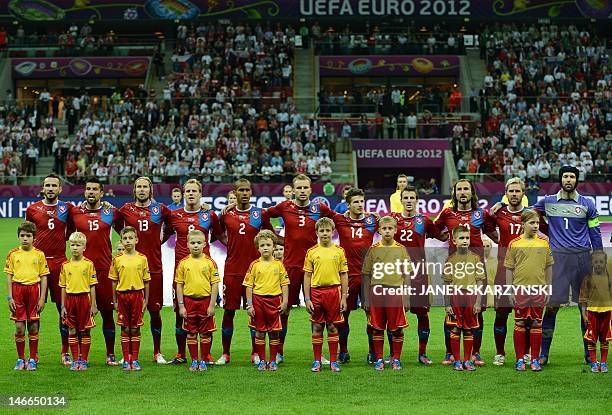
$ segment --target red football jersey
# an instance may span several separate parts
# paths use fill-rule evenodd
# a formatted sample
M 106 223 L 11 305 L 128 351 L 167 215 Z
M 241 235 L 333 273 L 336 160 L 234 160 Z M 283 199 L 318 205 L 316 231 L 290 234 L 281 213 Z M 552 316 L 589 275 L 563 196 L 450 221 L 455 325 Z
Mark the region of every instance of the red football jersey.
M 332 217 L 333 212 L 326 205 L 316 202 L 311 202 L 307 205 L 303 207 L 298 206 L 293 201 L 287 200 L 275 206 L 265 210 L 265 214 L 270 218 L 282 217 L 285 226 L 284 261 L 285 268 L 303 268 L 307 250 L 317 244 L 318 240 L 315 229 L 315 224 L 318 219 L 322 217 Z
M 119 231 L 121 221 L 119 211 L 114 207 L 101 207 L 96 210 L 91 210 L 76 206 L 70 205 L 70 228 L 85 234 L 87 241 L 86 249 L 83 255 L 93 262 L 97 271 L 106 270 L 110 269 L 112 258 L 112 243 L 111 241 L 112 231 L 114 227 Z
M 251 263 L 261 256 L 255 244 L 254 239 L 261 229 L 273 230 L 268 217 L 264 214 L 262 209 L 252 205 L 249 210 L 241 211 L 236 206 L 220 217 L 221 230 L 227 233 L 227 257 L 224 266 L 224 276 L 245 276 Z
M 425 242 L 427 238 L 436 238 L 440 235 L 441 231 L 433 222 L 430 218 L 420 214 L 410 217 L 406 217 L 401 213 L 392 213 L 389 215 L 396 219 L 398 224 L 396 233 L 394 239 L 399 243 L 406 247 L 412 260 L 416 262 L 425 259 Z
M 199 230 L 203 232 L 207 242 L 203 252 L 210 257 L 209 236 L 210 231 L 218 239 L 222 234 L 218 217 L 212 210 L 203 211 L 201 209 L 195 212 L 187 211 L 183 208 L 170 212 L 167 229 L 163 232 L 169 234 L 176 233 L 175 262 L 175 269 L 179 262 L 190 254 L 187 244 L 187 235 L 192 230 Z
M 498 258 L 502 263 L 505 258 L 505 254 L 509 246 L 510 242 L 519 237 L 523 231 L 521 216 L 524 209 L 518 212 L 509 212 L 507 204 L 500 209 L 496 213 L 494 216 L 499 232 L 498 254 Z M 542 216 L 540 218 L 540 232 L 546 233 L 547 229 L 547 225 Z
M 483 244 L 481 235 L 494 231 L 496 228 L 495 218 L 487 211 L 481 208 L 467 211 L 454 211 L 451 206 L 442 211 L 436 219 L 434 223 L 440 230 L 447 229 L 449 233 L 449 253 L 453 253 L 456 248 L 452 236 L 452 232 L 457 226 L 462 225 L 467 226 L 470 230 L 470 247 L 478 249 L 473 250 L 481 256 Z
M 347 258 L 349 271 L 348 272 L 349 277 L 361 276 L 362 272 L 363 261 L 368 250 L 372 245 L 375 234 L 378 229 L 376 218 L 372 214 L 366 213 L 362 219 L 351 219 L 348 213 L 340 214 L 335 213 L 333 216 L 340 242 L 340 246 L 344 249 Z
M 36 235 L 33 244 L 34 247 L 44 252 L 46 258 L 65 258 L 66 248 L 67 232 L 70 204 L 60 201 L 53 205 L 47 205 L 42 201 L 38 201 L 28 206 L 26 210 L 26 220 L 32 222 L 36 225 Z
M 161 257 L 162 233 L 164 225 L 168 219 L 171 211 L 163 204 L 156 202 L 152 202 L 146 207 L 139 207 L 133 202 L 126 204 L 119 209 L 123 222 L 121 228 L 127 226 L 131 226 L 136 229 L 138 237 L 138 243 L 136 246 L 136 250 L 147 257 L 150 273 L 159 274 L 163 273 Z

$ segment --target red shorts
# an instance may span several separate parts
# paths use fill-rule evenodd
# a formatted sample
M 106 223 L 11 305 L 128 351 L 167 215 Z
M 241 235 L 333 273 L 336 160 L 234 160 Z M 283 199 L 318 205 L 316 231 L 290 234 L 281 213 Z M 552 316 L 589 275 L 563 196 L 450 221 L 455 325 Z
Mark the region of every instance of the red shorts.
M 101 311 L 113 311 L 114 307 L 112 303 L 113 302 L 112 281 L 108 278 L 109 270 L 96 270 L 96 276 L 98 283 L 95 288 L 96 294 L 96 302 L 97 308 Z
M 29 285 L 13 282 L 12 285 L 12 294 L 16 307 L 15 313 L 10 313 L 10 319 L 16 321 L 32 321 L 39 320 L 40 316 L 37 310 L 37 306 L 40 296 L 40 283 Z
M 151 312 L 155 312 L 160 311 L 163 305 L 163 274 L 159 273 L 151 273 L 151 279 L 149 282 L 149 297 L 147 305 L 147 309 Z
M 347 306 L 347 310 L 351 311 L 355 310 L 359 308 L 361 297 L 361 276 L 357 275 L 349 276 L 348 281 L 348 289 Z
M 183 322 L 183 329 L 189 333 L 196 334 L 210 333 L 216 331 L 215 316 L 209 317 L 207 311 L 210 304 L 210 297 L 197 298 L 184 296 L 184 303 L 186 310 L 186 316 Z
M 224 300 L 223 308 L 226 310 L 238 310 L 242 307 L 244 308 L 246 301 L 246 287 L 242 285 L 245 276 L 224 275 L 223 280 L 223 302 Z
M 528 319 L 538 321 L 542 321 L 544 311 L 544 307 L 532 306 L 523 307 L 515 306 L 514 309 L 514 320 L 524 320 Z
M 374 305 L 371 305 L 369 309 L 368 318 L 368 325 L 377 330 L 386 330 L 395 331 L 398 329 L 404 328 L 408 326 L 405 313 L 404 307 L 382 307 Z
M 48 290 L 52 302 L 61 304 L 61 288 L 59 285 L 59 276 L 61 271 L 61 267 L 63 263 L 67 261 L 66 257 L 60 257 L 56 258 L 47 258 L 47 262 L 49 269 L 50 273 L 47 278 L 48 284 Z
M 142 326 L 144 323 L 143 318 L 144 290 L 133 290 L 131 291 L 121 291 L 117 292 L 118 311 L 117 324 L 120 326 L 134 328 Z
M 67 293 L 65 299 L 66 316 L 64 319 L 64 324 L 69 327 L 78 331 L 83 331 L 95 327 L 95 322 L 91 314 L 91 309 L 90 294 L 88 293 L 72 294 Z
M 414 289 L 416 294 L 410 296 L 410 312 L 413 314 L 424 314 L 428 312 L 430 308 L 430 296 L 427 294 L 421 294 L 426 291 L 429 284 L 429 280 L 427 275 L 420 274 L 410 282 L 411 287 Z
M 311 299 L 314 309 L 314 310 L 310 317 L 311 322 L 320 324 L 343 323 L 344 321 L 344 317 L 340 311 L 341 293 L 341 285 L 333 285 L 335 286 L 323 287 L 315 287 L 311 288 Z
M 476 302 L 476 296 L 460 295 L 456 295 L 451 298 L 452 309 L 455 317 L 447 315 L 446 323 L 449 325 L 453 325 L 462 329 L 468 329 L 479 328 L 479 324 L 477 314 L 474 313 L 474 305 Z
M 587 311 L 588 323 L 584 337 L 588 342 L 596 343 L 598 339 L 602 343 L 612 340 L 611 319 L 612 311 L 602 312 Z
M 254 294 L 253 297 L 253 306 L 255 313 L 254 317 L 250 318 L 249 327 L 261 332 L 282 331 L 282 327 L 279 309 L 282 301 L 282 296 L 262 296 Z
M 290 280 L 289 290 L 288 305 L 289 307 L 300 304 L 300 294 L 304 278 L 304 272 L 302 268 L 287 268 L 287 272 Z

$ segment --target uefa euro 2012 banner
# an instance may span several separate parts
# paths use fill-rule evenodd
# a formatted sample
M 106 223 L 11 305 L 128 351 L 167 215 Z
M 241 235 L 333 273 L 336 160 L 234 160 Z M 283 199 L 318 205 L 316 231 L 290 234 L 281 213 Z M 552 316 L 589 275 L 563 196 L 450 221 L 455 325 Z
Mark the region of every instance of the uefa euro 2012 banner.
M 418 0 L 214 0 L 132 0 L 120 1 L 98 0 L 2 0 L 0 4 L 0 20 L 14 20 L 43 22 L 85 20 L 166 20 L 217 19 L 221 18 L 262 20 L 273 18 L 369 18 L 386 16 L 464 18 L 508 20 L 546 18 L 592 18 L 607 19 L 612 10 L 611 0 Z

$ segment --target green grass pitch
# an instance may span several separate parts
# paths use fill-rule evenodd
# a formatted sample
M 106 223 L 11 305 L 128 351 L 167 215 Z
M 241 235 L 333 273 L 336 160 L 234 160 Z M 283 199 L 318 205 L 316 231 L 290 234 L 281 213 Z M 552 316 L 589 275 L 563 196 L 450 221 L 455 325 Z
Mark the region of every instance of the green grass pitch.
M 488 364 L 474 373 L 456 372 L 439 364 L 444 352 L 442 328 L 443 309 L 435 308 L 430 315 L 432 330 L 428 350 L 429 355 L 437 363 L 430 368 L 417 365 L 416 318 L 410 314 L 403 356 L 404 370 L 400 372 L 388 370 L 378 374 L 364 363 L 367 350 L 364 312 L 358 311 L 352 314 L 349 344 L 352 359 L 338 374 L 326 370 L 315 375 L 309 371 L 312 356 L 308 318 L 304 309 L 293 310 L 285 349 L 286 361 L 276 373 L 259 373 L 249 365 L 250 341 L 245 311 L 237 312 L 231 364 L 225 367 L 213 367 L 207 372 L 188 373 L 187 366 L 157 366 L 152 363 L 152 344 L 147 319 L 143 328 L 141 356 L 143 371 L 139 373 L 124 373 L 117 367 L 104 367 L 104 346 L 99 315 L 98 326 L 92 332 L 91 369 L 87 372 L 71 372 L 59 363 L 59 338 L 56 307 L 49 303 L 41 316 L 40 364 L 37 372 L 12 372 L 16 356 L 13 339 L 14 326 L 8 318 L 8 307 L 4 306 L 0 328 L 0 393 L 5 403 L 7 395 L 26 395 L 47 396 L 61 394 L 67 397 L 68 405 L 61 413 L 166 413 L 205 411 L 211 413 L 311 414 L 316 413 L 449 413 L 579 413 L 588 408 L 589 413 L 606 413 L 611 407 L 612 378 L 608 375 L 590 373 L 582 361 L 582 345 L 579 332 L 578 313 L 575 309 L 562 309 L 558 317 L 550 364 L 540 373 L 515 373 L 512 363 L 513 350 L 511 329 L 506 344 L 509 361 L 504 368 L 491 365 L 495 352 L 492 328 L 494 310 L 485 313 L 485 329 L 482 353 Z M 167 358 L 175 353 L 174 314 L 169 307 L 163 310 L 164 325 L 162 347 Z M 0 253 L 4 257 L 9 249 L 17 245 L 15 230 L 19 219 L 0 220 Z M 218 357 L 221 352 L 220 329 L 214 337 L 213 356 Z M 49 408 L 28 410 L 28 413 L 55 413 Z M 3 299 L 6 295 L 6 284 L 2 283 L 0 292 Z M 0 413 L 17 413 L 4 405 Z M 222 309 L 217 309 L 217 325 L 221 323 Z M 117 335 L 116 352 L 121 353 Z

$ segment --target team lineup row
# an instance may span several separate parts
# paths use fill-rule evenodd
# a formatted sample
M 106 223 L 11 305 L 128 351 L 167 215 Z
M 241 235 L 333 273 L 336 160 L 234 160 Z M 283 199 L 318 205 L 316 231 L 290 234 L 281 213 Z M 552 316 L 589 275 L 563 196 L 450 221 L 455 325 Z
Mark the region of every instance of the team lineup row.
M 297 304 L 304 281 L 304 294 L 309 311 L 317 313 L 308 305 L 323 304 L 334 295 L 347 304 L 341 311 L 342 321 L 313 322 L 314 370 L 320 360 L 316 350 L 322 343 L 323 323 L 328 323 L 328 338 L 334 370 L 339 369 L 337 362 L 346 362 L 350 357 L 347 347 L 349 312 L 357 308 L 359 294 L 362 290 L 363 255 L 372 245 L 374 232 L 381 233 L 379 217 L 363 213 L 364 195 L 357 188 L 349 191 L 346 198 L 348 212 L 343 215 L 334 213 L 324 205 L 310 202 L 311 187 L 309 178 L 300 174 L 293 181 L 294 198 L 267 209 L 250 206 L 251 189 L 248 180 L 240 180 L 235 183 L 236 205 L 230 205 L 220 216 L 200 206 L 201 184 L 193 179 L 183 186 L 184 206 L 175 203 L 168 208 L 154 201 L 151 182 L 146 178 L 137 179 L 134 185 L 135 202 L 126 204 L 120 209 L 101 203 L 102 185 L 93 178 L 85 184 L 85 202 L 80 207 L 58 201 L 61 188 L 59 179 L 49 176 L 43 183 L 44 199 L 28 208 L 26 219 L 35 223 L 37 230 L 33 245 L 43 251 L 50 269 L 49 290 L 60 312 L 62 303 L 59 276 L 64 261 L 64 240 L 75 230 L 83 233 L 87 241 L 84 256 L 93 262 L 97 279 L 95 292 L 96 306 L 102 316 L 109 365 L 117 365 L 114 355 L 114 308 L 113 285 L 109 276 L 113 261 L 110 234 L 113 227 L 119 231 L 130 225 L 138 242 L 134 248 L 146 259 L 150 273 L 146 305 L 151 316 L 155 361 L 165 363 L 160 351 L 161 323 L 161 244 L 172 235 L 176 236 L 176 269 L 183 258 L 189 258 L 188 234 L 194 230 L 202 231 L 206 242 L 210 234 L 226 244 L 228 252 L 223 281 L 224 312 L 222 324 L 223 354 L 216 364 L 229 364 L 234 315 L 246 294 L 243 284 L 249 265 L 262 254 L 251 241 L 263 229 L 271 229 L 269 218 L 281 217 L 285 227 L 285 237 L 274 236 L 275 243 L 284 245 L 283 263 L 289 280 L 286 313 L 280 313 L 280 332 L 270 340 L 277 348 L 268 361 L 284 360 L 283 345 L 291 306 Z M 506 187 L 507 204 L 493 214 L 477 207 L 475 190 L 470 182 L 463 180 L 454 184 L 451 206 L 445 209 L 434 222 L 416 212 L 417 192 L 398 181 L 398 191 L 404 211 L 393 214 L 396 230 L 391 237 L 398 244 L 411 249 L 411 258 L 418 261 L 427 236 L 445 240 L 450 232 L 449 251 L 452 255 L 457 249 L 453 231 L 466 224 L 469 249 L 482 259 L 482 232 L 503 247 L 509 247 L 511 240 L 524 237 L 521 216 L 524 186 L 520 180 L 511 180 Z M 560 277 L 552 304 L 566 303 L 572 285 L 572 295 L 577 295 L 584 277 L 591 274 L 590 256 L 584 247 L 600 250 L 602 246 L 595 208 L 591 202 L 576 192 L 577 174 L 571 170 L 560 173 L 562 189 L 557 195 L 548 196 L 535 206 L 536 211 L 548 218 L 550 243 L 555 259 L 552 278 Z M 314 292 L 307 295 L 305 262 L 309 249 L 322 246 L 321 237 L 315 230 L 317 220 L 331 217 L 347 261 L 346 290 L 315 297 Z M 482 339 L 482 314 L 479 309 L 475 316 L 476 322 L 464 338 L 466 367 L 485 364 L 479 352 Z M 424 364 L 432 364 L 425 351 L 429 335 L 428 302 L 410 305 L 418 317 L 419 361 Z M 188 300 L 176 307 L 176 334 L 178 353 L 171 363 L 186 362 L 186 344 L 192 348 L 193 343 L 183 319 Z M 504 364 L 506 323 L 511 308 L 498 304 L 494 327 L 497 349 L 494 364 Z M 461 362 L 451 346 L 458 342 L 456 328 L 461 325 L 449 317 L 445 323 L 447 351 L 444 364 Z M 70 364 L 69 346 L 74 340 L 61 319 L 62 360 Z M 376 346 L 381 339 L 371 321 L 368 327 L 373 362 L 381 360 Z M 592 341 L 585 340 L 585 356 L 598 369 L 606 367 L 602 341 L 602 366 L 593 356 Z M 552 336 L 544 337 L 542 352 L 534 355 L 535 364 L 547 362 Z M 261 337 L 252 329 L 253 361 L 261 361 Z M 558 217 L 553 213 L 555 205 L 576 206 L 575 215 Z M 538 335 L 537 323 L 543 320 L 541 314 L 528 317 L 529 336 Z M 560 247 L 582 249 L 581 255 L 559 255 Z M 27 324 L 31 343 L 38 331 L 37 323 Z M 127 331 L 125 342 L 139 341 L 139 334 Z M 557 308 L 551 306 L 544 317 L 544 325 L 549 315 L 553 323 Z M 24 339 L 25 321 L 18 321 L 17 335 Z M 496 278 L 506 279 L 506 271 L 501 260 Z M 392 338 L 392 348 L 404 338 L 397 331 Z M 554 272 L 560 258 L 566 271 Z M 559 221 L 565 227 L 563 232 L 557 231 Z M 204 241 L 203 252 L 208 255 L 208 245 Z M 208 353 L 200 360 L 212 361 Z M 517 369 L 522 365 L 517 353 Z M 427 276 L 423 274 L 422 283 L 427 284 Z M 339 342 L 340 353 L 334 356 Z M 567 246 L 568 240 L 577 246 Z M 568 269 L 577 275 L 569 276 Z

